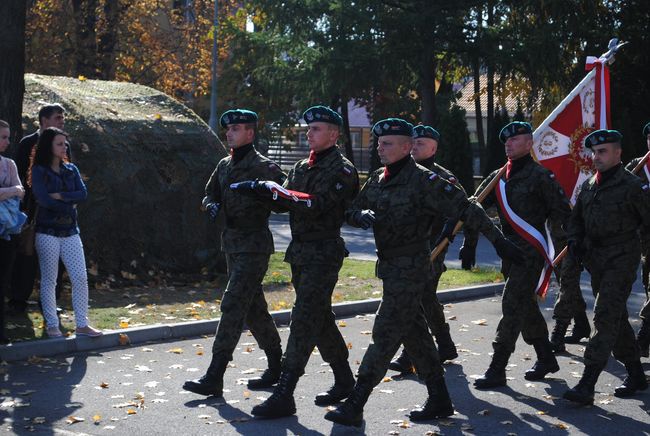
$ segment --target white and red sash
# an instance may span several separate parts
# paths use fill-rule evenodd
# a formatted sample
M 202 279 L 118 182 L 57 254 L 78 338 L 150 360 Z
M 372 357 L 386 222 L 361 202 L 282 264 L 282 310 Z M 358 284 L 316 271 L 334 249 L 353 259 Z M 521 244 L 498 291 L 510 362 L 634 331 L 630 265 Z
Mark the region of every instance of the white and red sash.
M 524 220 L 513 211 L 510 206 L 507 199 L 505 186 L 506 182 L 501 178 L 496 186 L 496 196 L 502 211 L 512 228 L 538 252 L 545 259 L 545 264 L 538 281 L 536 292 L 540 297 L 544 298 L 547 292 L 550 279 L 553 269 L 553 259 L 555 255 L 555 251 L 548 226 L 548 223 L 545 224 L 546 238 L 535 228 Z
M 650 159 L 644 164 L 643 168 L 646 178 L 650 183 Z

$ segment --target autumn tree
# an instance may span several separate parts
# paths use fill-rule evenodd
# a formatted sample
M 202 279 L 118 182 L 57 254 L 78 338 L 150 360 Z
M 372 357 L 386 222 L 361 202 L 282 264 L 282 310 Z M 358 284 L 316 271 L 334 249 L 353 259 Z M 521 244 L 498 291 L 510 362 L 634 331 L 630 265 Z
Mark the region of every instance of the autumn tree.
M 0 3 L 0 106 L 0 118 L 10 123 L 13 142 L 20 138 L 22 134 L 21 124 L 24 88 L 24 40 L 26 5 L 24 0 L 5 0 Z

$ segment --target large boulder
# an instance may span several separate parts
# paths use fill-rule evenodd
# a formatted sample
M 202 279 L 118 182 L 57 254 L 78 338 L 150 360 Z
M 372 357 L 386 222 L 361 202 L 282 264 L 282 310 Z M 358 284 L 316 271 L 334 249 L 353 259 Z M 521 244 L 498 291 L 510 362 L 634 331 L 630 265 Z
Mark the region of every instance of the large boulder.
M 195 272 L 208 265 L 214 266 L 219 256 L 219 226 L 210 223 L 199 209 L 207 180 L 218 161 L 227 154 L 219 139 L 194 112 L 168 96 L 148 87 L 126 83 L 27 74 L 25 78 L 24 122 L 27 134 L 36 129 L 38 108 L 46 102 L 60 102 L 66 109 L 66 130 L 69 134 L 74 163 L 78 166 L 89 191 L 88 200 L 79 206 L 79 222 L 87 260 L 92 272 L 97 269 L 101 275 L 113 274 L 117 277 L 144 278 L 159 271 L 172 272 Z

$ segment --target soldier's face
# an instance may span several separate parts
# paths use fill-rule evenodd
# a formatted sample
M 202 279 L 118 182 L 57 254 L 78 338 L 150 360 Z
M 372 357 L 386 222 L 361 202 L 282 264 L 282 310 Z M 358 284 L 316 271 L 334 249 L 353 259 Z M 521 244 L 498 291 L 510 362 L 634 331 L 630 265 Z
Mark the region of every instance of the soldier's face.
M 610 143 L 606 143 L 600 145 L 592 146 L 593 162 L 596 169 L 601 172 L 605 171 L 618 164 L 621 160 L 622 149 L 618 144 Z
M 227 128 L 226 135 L 226 139 L 229 147 L 233 148 L 237 148 L 242 146 L 253 142 L 254 136 L 254 129 L 248 128 L 243 124 L 230 124 Z
M 411 150 L 411 154 L 415 161 L 418 162 L 427 159 L 436 154 L 438 146 L 438 141 L 430 138 L 418 138 L 413 141 L 413 146 Z
M 9 137 L 10 139 L 10 129 L 8 128 L 0 128 L 0 153 L 6 151 L 10 142 Z
M 339 134 L 338 128 L 337 128 L 331 124 L 323 122 L 311 122 L 307 132 L 307 139 L 310 149 L 317 153 L 326 149 L 335 144 Z
M 383 165 L 388 165 L 398 161 L 406 156 L 410 153 L 412 143 L 410 137 L 395 135 L 386 135 L 388 136 L 383 136 L 378 139 L 378 147 L 377 149 L 380 160 Z
M 525 156 L 525 155 L 529 154 L 533 143 L 532 139 L 532 135 L 526 134 L 522 134 L 507 138 L 505 145 L 505 153 L 508 159 L 515 160 Z
M 63 130 L 65 123 L 65 117 L 64 113 L 55 113 L 48 117 L 44 117 L 42 120 L 41 128 L 44 129 L 51 127 L 54 127 Z

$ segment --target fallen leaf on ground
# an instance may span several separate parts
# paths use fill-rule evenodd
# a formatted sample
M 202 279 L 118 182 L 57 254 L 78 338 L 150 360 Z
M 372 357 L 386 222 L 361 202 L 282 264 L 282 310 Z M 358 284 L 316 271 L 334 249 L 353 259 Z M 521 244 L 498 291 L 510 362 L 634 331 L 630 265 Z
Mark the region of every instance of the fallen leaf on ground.
M 182 354 L 183 352 L 182 348 L 173 348 L 171 349 L 166 352 L 177 354 Z
M 99 424 L 101 420 L 101 416 L 97 414 L 93 416 L 93 418 L 94 424 L 98 425 Z
M 127 334 L 119 334 L 119 344 L 123 346 L 128 345 L 130 344 L 130 340 Z
M 137 414 L 136 410 L 132 409 L 127 409 L 126 413 L 129 415 L 132 415 Z
M 85 421 L 85 419 L 80 417 L 73 416 L 69 416 L 66 420 L 66 423 L 70 425 L 76 423 Z
M 101 382 L 99 386 L 100 387 L 104 389 L 109 387 L 108 383 L 104 382 Z
M 476 320 L 472 321 L 473 324 L 482 326 L 486 326 L 487 324 L 487 320 L 485 319 L 478 319 L 480 320 Z

